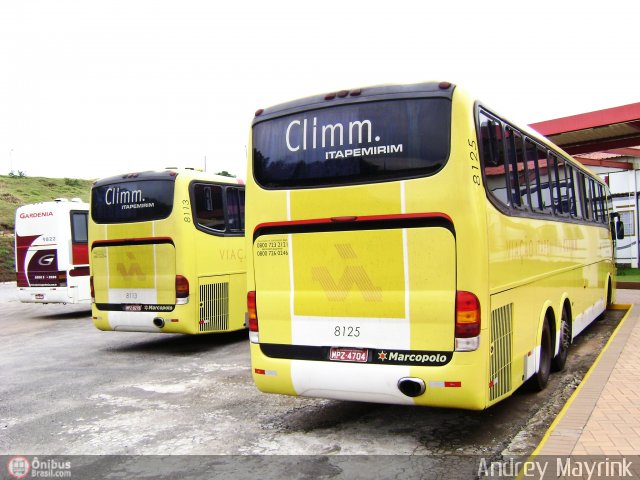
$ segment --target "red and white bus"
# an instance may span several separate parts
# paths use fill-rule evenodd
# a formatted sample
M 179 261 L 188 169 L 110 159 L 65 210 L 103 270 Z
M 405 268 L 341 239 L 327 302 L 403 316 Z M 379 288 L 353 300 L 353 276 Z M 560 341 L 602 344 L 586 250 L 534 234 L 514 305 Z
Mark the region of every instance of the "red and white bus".
M 15 226 L 15 256 L 18 298 L 21 302 L 34 303 L 87 303 L 91 302 L 89 283 L 89 273 L 87 225 L 89 205 L 78 198 L 70 200 L 60 198 L 53 201 L 25 205 L 16 209 Z

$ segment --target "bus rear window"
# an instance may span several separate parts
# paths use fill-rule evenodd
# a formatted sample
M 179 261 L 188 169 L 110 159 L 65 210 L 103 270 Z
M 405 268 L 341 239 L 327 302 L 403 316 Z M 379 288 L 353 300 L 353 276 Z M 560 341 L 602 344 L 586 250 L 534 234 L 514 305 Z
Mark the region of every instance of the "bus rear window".
M 266 189 L 327 186 L 364 183 L 431 175 L 441 169 L 449 157 L 450 141 L 451 103 L 449 99 L 431 98 L 385 101 L 346 105 L 298 113 L 258 123 L 253 127 L 253 167 L 256 181 Z
M 143 180 L 139 181 L 128 181 L 115 184 L 100 185 L 93 188 L 91 198 L 91 217 L 97 223 L 105 224 L 114 223 L 139 222 L 163 219 L 169 216 L 172 210 L 173 203 L 174 187 L 175 182 L 171 180 Z

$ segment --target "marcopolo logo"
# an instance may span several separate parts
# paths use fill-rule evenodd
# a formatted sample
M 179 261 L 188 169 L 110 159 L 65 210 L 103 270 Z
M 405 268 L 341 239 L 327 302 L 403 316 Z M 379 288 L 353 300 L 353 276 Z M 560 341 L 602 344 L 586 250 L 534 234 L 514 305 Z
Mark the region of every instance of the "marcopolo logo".
M 451 359 L 453 355 L 449 352 L 411 351 L 391 350 L 387 351 L 381 350 L 377 352 L 376 363 L 383 363 L 403 365 L 439 366 L 446 365 Z
M 19 479 L 28 478 L 71 478 L 71 461 L 62 461 L 58 459 L 41 459 L 34 457 L 31 461 L 27 458 L 23 456 L 15 456 L 10 458 L 7 464 L 7 470 L 11 478 Z

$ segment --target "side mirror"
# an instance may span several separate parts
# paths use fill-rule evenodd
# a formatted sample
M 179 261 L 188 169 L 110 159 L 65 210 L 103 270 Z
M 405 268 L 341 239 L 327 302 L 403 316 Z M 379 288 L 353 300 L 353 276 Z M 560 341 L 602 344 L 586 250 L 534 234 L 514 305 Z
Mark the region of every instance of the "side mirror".
M 611 233 L 613 238 L 619 240 L 624 238 L 624 223 L 620 221 L 620 217 L 619 213 L 615 212 L 610 214 L 610 227 Z

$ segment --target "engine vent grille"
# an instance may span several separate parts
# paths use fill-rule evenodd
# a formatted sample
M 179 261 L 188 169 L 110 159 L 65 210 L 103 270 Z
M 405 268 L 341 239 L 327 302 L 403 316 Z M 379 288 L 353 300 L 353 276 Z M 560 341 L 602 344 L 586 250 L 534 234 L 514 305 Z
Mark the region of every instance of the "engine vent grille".
M 492 311 L 491 318 L 491 344 L 490 367 L 490 381 L 489 386 L 491 401 L 511 391 L 512 338 L 512 316 L 513 304 L 509 304 Z
M 200 300 L 199 307 L 200 315 L 199 332 L 212 331 L 221 331 L 228 330 L 229 322 L 229 286 L 228 282 L 218 282 L 220 283 L 200 284 Z

